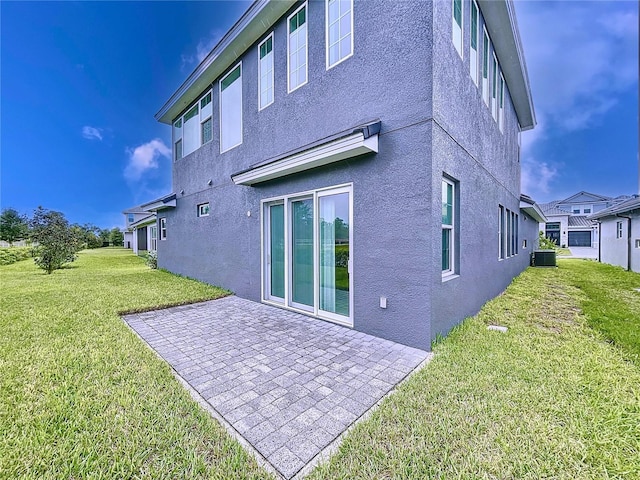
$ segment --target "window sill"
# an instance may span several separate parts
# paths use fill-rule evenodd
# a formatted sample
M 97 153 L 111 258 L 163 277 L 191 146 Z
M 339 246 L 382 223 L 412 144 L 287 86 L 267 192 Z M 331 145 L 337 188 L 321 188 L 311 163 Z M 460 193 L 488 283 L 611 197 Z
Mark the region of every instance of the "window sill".
M 461 276 L 458 274 L 453 273 L 449 273 L 442 276 L 442 282 L 444 283 L 458 278 Z

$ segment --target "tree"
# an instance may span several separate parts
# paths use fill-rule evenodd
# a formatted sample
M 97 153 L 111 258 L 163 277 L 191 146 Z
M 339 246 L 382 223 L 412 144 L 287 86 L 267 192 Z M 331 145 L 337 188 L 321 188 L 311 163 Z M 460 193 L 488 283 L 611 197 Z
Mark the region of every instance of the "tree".
M 123 246 L 124 240 L 124 235 L 118 227 L 115 227 L 111 230 L 110 235 L 110 240 L 112 245 L 115 246 Z
M 8 208 L 3 210 L 0 216 L 0 240 L 7 241 L 11 246 L 14 242 L 27 238 L 28 234 L 28 225 L 26 216 L 20 215 L 14 208 Z
M 30 222 L 31 232 L 31 239 L 38 244 L 35 253 L 34 261 L 41 269 L 45 270 L 47 274 L 51 274 L 54 270 L 59 269 L 66 263 L 73 262 L 80 247 L 80 243 L 75 233 L 62 213 L 45 209 L 40 206 L 34 211 L 34 215 Z
M 81 244 L 81 248 L 98 248 L 102 246 L 102 240 L 98 236 L 101 230 L 94 225 L 87 223 L 83 225 L 75 224 L 74 223 L 71 227 L 76 235 L 80 244 Z
M 100 229 L 98 233 L 98 235 L 102 243 L 102 246 L 109 246 L 111 232 L 107 229 Z

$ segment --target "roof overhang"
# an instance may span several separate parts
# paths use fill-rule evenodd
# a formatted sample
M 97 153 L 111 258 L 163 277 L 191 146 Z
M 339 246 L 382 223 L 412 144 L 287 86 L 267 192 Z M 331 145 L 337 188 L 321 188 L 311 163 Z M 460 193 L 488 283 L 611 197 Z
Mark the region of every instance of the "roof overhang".
M 380 121 L 353 130 L 350 134 L 326 141 L 285 156 L 268 161 L 232 175 L 231 178 L 236 185 L 244 185 L 248 186 L 289 175 L 365 154 L 378 152 L 378 139 L 380 128 Z
M 206 57 L 196 68 L 155 115 L 157 121 L 170 125 L 175 118 L 194 102 L 201 93 L 209 86 L 251 46 L 295 4 L 295 0 L 280 0 L 276 1 L 262 0 L 256 0 Z
M 155 212 L 167 209 L 176 207 L 176 195 L 177 194 L 173 193 L 168 195 L 152 201 L 141 205 L 142 209 L 148 212 Z
M 534 108 L 525 60 L 512 1 L 477 0 L 486 23 L 486 27 L 498 56 L 503 75 L 508 86 L 512 101 L 517 115 L 521 130 L 528 130 L 534 128 L 536 121 Z
M 131 224 L 129 226 L 130 229 L 134 229 L 148 225 L 156 222 L 156 217 L 155 213 L 143 218 L 138 221 Z
M 538 204 L 529 197 L 525 195 L 521 195 L 520 200 L 520 209 L 526 213 L 535 220 L 539 223 L 545 223 L 549 220 L 547 218 L 540 208 Z

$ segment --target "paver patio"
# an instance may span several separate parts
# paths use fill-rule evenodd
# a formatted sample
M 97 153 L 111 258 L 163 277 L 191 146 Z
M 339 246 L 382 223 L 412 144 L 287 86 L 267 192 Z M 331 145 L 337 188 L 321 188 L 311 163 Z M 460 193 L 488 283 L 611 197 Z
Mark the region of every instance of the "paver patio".
M 125 321 L 217 412 L 285 478 L 291 478 L 429 356 L 428 352 L 412 348 L 293 312 L 230 296 L 218 300 L 125 316 Z

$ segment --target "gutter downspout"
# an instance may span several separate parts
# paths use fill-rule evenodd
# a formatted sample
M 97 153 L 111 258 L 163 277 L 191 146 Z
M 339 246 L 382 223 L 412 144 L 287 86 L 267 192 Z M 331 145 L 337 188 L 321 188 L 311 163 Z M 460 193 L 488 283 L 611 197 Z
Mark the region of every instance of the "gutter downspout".
M 627 227 L 627 271 L 631 271 L 631 258 L 632 246 L 631 242 L 632 234 L 632 228 L 631 230 L 632 225 L 631 223 L 632 219 L 631 217 L 618 214 L 617 213 L 615 217 L 628 219 Z
M 601 228 L 601 221 L 597 221 L 598 227 L 598 262 L 601 263 L 602 263 L 601 256 L 601 235 L 602 237 Z

